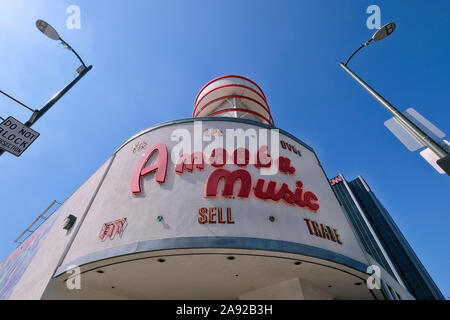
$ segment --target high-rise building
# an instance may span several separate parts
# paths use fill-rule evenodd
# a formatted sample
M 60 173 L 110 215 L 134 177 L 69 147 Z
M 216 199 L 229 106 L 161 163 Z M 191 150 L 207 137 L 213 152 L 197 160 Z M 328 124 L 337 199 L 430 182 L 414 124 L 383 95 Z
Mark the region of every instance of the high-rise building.
M 371 255 L 378 263 L 381 266 L 400 282 L 402 282 L 416 299 L 425 300 L 443 300 L 444 297 L 434 282 L 390 215 L 372 191 L 364 179 L 360 176 L 348 183 L 342 174 L 330 180 L 331 185 L 349 217 L 367 253 Z M 396 293 L 392 294 L 396 299 Z

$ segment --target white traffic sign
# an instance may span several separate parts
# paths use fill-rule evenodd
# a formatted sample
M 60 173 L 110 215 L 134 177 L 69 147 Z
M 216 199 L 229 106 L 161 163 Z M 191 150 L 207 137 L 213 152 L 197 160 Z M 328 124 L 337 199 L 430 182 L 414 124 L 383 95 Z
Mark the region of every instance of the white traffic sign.
M 434 153 L 430 148 L 426 148 L 420 152 L 420 155 L 437 171 L 441 174 L 445 174 L 446 173 L 435 161 L 439 160 L 439 156 Z M 450 142 L 445 139 L 437 143 L 443 148 L 443 149 L 449 153 L 450 153 Z
M 36 140 L 39 135 L 39 133 L 26 126 L 22 123 L 14 118 L 10 116 L 1 123 L 0 124 L 0 149 L 3 149 L 15 155 L 15 156 L 19 156 Z
M 396 117 L 394 117 L 384 122 L 384 124 L 405 146 L 411 151 L 416 151 L 424 146 L 424 144 L 415 138 L 404 126 L 400 124 Z M 415 110 L 412 108 L 408 108 L 403 114 L 412 122 L 434 140 L 438 140 L 444 137 L 446 133 L 444 133 L 425 118 Z

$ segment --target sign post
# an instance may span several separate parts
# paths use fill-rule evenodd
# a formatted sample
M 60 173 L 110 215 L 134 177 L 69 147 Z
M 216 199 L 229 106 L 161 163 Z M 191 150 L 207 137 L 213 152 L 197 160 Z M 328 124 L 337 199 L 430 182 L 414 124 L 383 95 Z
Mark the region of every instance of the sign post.
M 422 145 L 426 146 L 437 156 L 438 160 L 436 162 L 446 174 L 450 176 L 450 154 L 422 130 L 413 122 L 400 112 L 392 105 L 372 88 L 347 67 L 344 63 L 340 62 L 339 65 L 361 85 L 365 89 L 386 109 L 392 114 L 397 122 L 401 126 Z
M 40 119 L 51 107 L 71 89 L 86 73 L 92 69 L 92 65 L 82 69 L 79 75 L 60 91 L 53 96 L 40 110 L 35 110 L 29 120 L 23 124 L 13 118 L 14 120 L 27 128 L 26 130 L 30 131 L 30 127 Z M 1 149 L 6 149 L 0 141 L 0 156 L 5 152 Z M 9 117 L 6 121 L 12 117 Z M 39 135 L 37 132 L 33 131 L 34 132 Z M 6 150 L 12 153 L 10 150 Z M 2 134 L 0 131 L 0 136 Z
M 13 154 L 16 156 L 20 156 L 37 138 L 40 134 L 32 129 L 26 126 L 22 123 L 14 118 L 10 116 L 1 123 L 0 124 L 0 148 Z

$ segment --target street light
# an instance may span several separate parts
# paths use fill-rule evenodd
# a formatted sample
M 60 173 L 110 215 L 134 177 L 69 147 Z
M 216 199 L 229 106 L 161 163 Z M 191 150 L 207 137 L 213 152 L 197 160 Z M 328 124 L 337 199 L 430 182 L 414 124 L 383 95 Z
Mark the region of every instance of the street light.
M 83 67 L 86 68 L 85 64 L 81 58 L 71 46 L 59 36 L 58 32 L 50 25 L 46 22 L 40 19 L 36 21 L 36 27 L 44 34 L 48 37 L 53 40 L 58 40 L 71 51 L 73 52 L 80 61 L 81 62 Z
M 387 24 L 382 27 L 373 35 L 371 39 L 370 39 L 358 48 L 348 59 L 345 64 L 345 66 L 347 65 L 350 60 L 358 51 L 364 47 L 369 45 L 372 41 L 379 41 L 385 38 L 394 32 L 396 25 L 392 22 Z
M 42 20 L 38 19 L 36 22 L 36 25 L 39 30 L 43 33 L 50 38 L 54 40 L 58 40 L 60 39 L 59 35 L 55 29 L 50 25 L 46 22 Z
M 345 64 L 341 62 L 338 64 L 348 73 L 382 105 L 390 112 L 403 128 L 424 145 L 431 149 L 439 158 L 436 162 L 449 176 L 450 174 L 450 154 L 445 151 L 444 149 L 406 117 L 385 99 L 347 67 L 347 65 L 353 56 L 364 47 L 369 45 L 373 41 L 380 41 L 393 33 L 396 27 L 395 23 L 391 22 L 382 27 L 366 42 L 357 49 L 347 60 Z
M 23 123 L 26 127 L 30 127 L 40 118 L 61 98 L 88 72 L 92 69 L 92 65 L 86 66 L 82 59 L 72 47 L 60 37 L 58 33 L 51 25 L 44 21 L 40 19 L 36 21 L 36 26 L 38 29 L 40 31 L 48 37 L 53 40 L 58 40 L 71 51 L 75 54 L 82 64 L 77 70 L 78 76 L 73 80 L 65 87 L 54 95 L 40 110 L 34 110 L 32 115 L 27 122 Z M 0 149 L 0 156 L 4 153 L 4 149 Z
M 35 110 L 34 114 L 30 118 L 25 124 L 25 126 L 30 127 L 41 117 L 66 93 L 89 71 L 92 69 L 92 65 L 86 67 L 86 66 L 81 58 L 72 47 L 65 42 L 59 35 L 57 31 L 50 25 L 46 22 L 40 19 L 36 21 L 36 25 L 38 29 L 52 40 L 60 40 L 62 44 L 66 46 L 69 50 L 73 52 L 83 65 L 76 70 L 79 74 L 75 79 L 64 88 L 53 96 L 40 110 Z

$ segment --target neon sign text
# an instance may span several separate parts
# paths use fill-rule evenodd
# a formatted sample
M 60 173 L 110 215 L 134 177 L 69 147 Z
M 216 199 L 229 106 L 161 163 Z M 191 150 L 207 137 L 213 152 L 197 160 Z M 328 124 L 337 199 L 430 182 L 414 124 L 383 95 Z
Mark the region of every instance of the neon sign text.
M 318 197 L 312 192 L 307 190 L 299 179 L 295 183 L 295 187 L 291 189 L 286 183 L 279 183 L 275 181 L 268 181 L 262 178 L 257 179 L 254 186 L 249 170 L 243 169 L 253 162 L 256 168 L 269 167 L 276 164 L 268 152 L 268 146 L 261 146 L 256 155 L 256 161 L 250 162 L 252 156 L 249 150 L 244 148 L 237 148 L 230 154 L 223 148 L 212 149 L 208 162 L 214 169 L 206 180 L 204 197 L 218 197 L 218 189 L 220 181 L 224 180 L 224 187 L 220 195 L 224 197 L 234 197 L 234 186 L 239 179 L 240 186 L 237 196 L 241 198 L 248 198 L 253 189 L 254 196 L 262 200 L 268 200 L 277 202 L 283 200 L 286 204 L 308 209 L 317 213 L 320 207 Z M 141 193 L 140 180 L 148 174 L 155 172 L 155 180 L 161 184 L 165 182 L 167 171 L 167 146 L 163 143 L 157 143 L 145 153 L 134 172 L 131 185 L 131 192 L 135 194 Z M 200 151 L 189 154 L 181 154 L 174 167 L 175 174 L 184 174 L 185 171 L 204 170 L 205 166 L 205 155 Z M 296 171 L 289 158 L 280 156 L 276 159 L 279 172 L 289 175 L 294 175 Z M 228 170 L 221 167 L 228 163 L 232 163 L 237 166 L 238 170 Z M 145 166 L 152 156 L 157 153 L 157 158 L 150 166 Z

